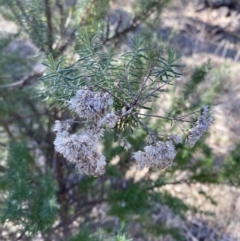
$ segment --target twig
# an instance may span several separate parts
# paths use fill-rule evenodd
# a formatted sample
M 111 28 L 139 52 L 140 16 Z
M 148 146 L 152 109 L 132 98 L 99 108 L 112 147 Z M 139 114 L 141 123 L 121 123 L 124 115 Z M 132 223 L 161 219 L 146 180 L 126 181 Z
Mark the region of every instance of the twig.
M 189 239 L 190 237 L 192 241 L 198 241 L 198 240 L 191 232 L 186 226 L 183 226 L 184 231 L 186 232 L 189 237 Z
M 131 86 L 128 80 L 128 76 L 126 70 L 126 65 L 124 65 L 124 79 L 126 82 L 130 91 L 131 95 L 133 94 L 133 91 Z
M 16 240 L 21 240 L 24 236 L 27 230 L 25 228 L 20 235 Z
M 110 22 L 108 15 L 107 18 L 106 23 L 107 21 L 106 26 L 106 31 L 105 38 L 106 40 L 109 36 L 110 27 L 109 20 Z
M 79 26 L 84 25 L 85 25 L 86 20 L 88 19 L 88 15 L 92 8 L 93 3 L 94 5 L 95 0 L 91 0 L 89 3 L 89 5 L 88 5 L 84 14 L 79 23 Z
M 121 86 L 121 82 L 117 82 L 119 83 L 117 84 L 119 88 L 119 89 L 123 94 L 127 96 L 128 96 L 131 100 L 132 96 L 124 90 L 123 86 Z
M 187 114 L 181 116 L 180 118 L 184 118 L 190 115 L 195 114 L 201 111 L 194 111 L 192 112 L 191 112 Z
M 187 137 L 187 136 L 183 128 L 175 121 L 174 122 L 180 129 L 186 137 Z
M 6 147 L 8 146 L 4 143 L 0 142 L 0 146 L 5 147 Z M 1 170 L 1 165 L 0 167 L 0 172 Z
M 43 73 L 44 72 L 36 72 L 38 73 L 34 73 L 26 77 L 25 77 L 18 81 L 10 84 L 0 85 L 0 89 L 5 88 L 20 88 L 31 83 L 32 81 L 37 79 L 41 77 Z
M 151 75 L 153 71 L 156 66 L 158 59 L 159 61 L 160 55 L 163 52 L 159 51 L 158 56 L 151 67 L 147 75 L 143 80 L 141 84 L 140 88 L 138 92 L 134 98 L 133 102 L 131 103 L 131 107 L 132 106 L 136 105 L 141 95 L 146 83 Z
M 178 117 L 177 118 L 167 117 L 162 116 L 158 115 L 146 114 L 142 113 L 138 113 L 138 115 L 149 116 L 150 117 L 154 117 L 161 118 L 173 121 L 177 121 L 186 122 L 192 123 L 192 121 L 186 120 L 184 120 Z
M 151 9 L 150 10 L 142 13 L 135 17 L 132 21 L 130 25 L 121 31 L 118 31 L 119 26 L 115 29 L 115 33 L 112 37 L 108 38 L 106 38 L 103 42 L 104 45 L 116 39 L 120 39 L 121 37 L 121 36 L 125 35 L 129 32 L 133 30 L 137 27 L 145 20 L 155 11 Z
M 150 130 L 146 124 L 144 124 L 139 118 L 138 119 L 136 115 L 132 113 L 131 115 L 136 122 L 140 123 L 141 126 L 150 134 L 154 134 L 154 133 L 151 129 Z
M 45 12 L 47 24 L 47 30 L 48 44 L 49 50 L 52 51 L 53 41 L 53 35 L 52 18 L 51 5 L 49 0 L 44 0 L 45 6 Z
M 122 114 L 119 118 L 120 119 L 130 114 L 131 114 L 132 110 L 132 108 L 129 109 L 129 110 Z
M 122 21 L 122 17 L 120 14 L 117 20 L 117 24 L 115 29 L 115 33 L 117 33 L 119 29 L 120 25 L 121 26 Z
M 88 206 L 90 206 L 90 209 L 92 205 L 95 205 L 100 204 L 107 201 L 107 200 L 103 198 L 104 199 L 99 199 L 88 201 L 87 201 L 79 206 L 78 209 L 80 211 L 75 212 L 75 213 L 70 219 L 69 217 L 68 223 L 70 223 L 74 221 L 77 217 L 81 215 Z M 54 227 L 53 226 L 52 231 L 54 231 L 58 229 L 64 225 L 66 224 L 64 223 L 60 222 L 62 223 L 60 223 Z
M 56 4 L 59 10 L 60 18 L 60 30 L 61 38 L 63 38 L 64 28 L 64 7 L 62 1 L 63 0 L 57 0 L 57 3 Z
M 7 133 L 10 138 L 14 140 L 15 139 L 13 134 L 9 127 L 9 125 L 3 120 L 1 120 L 0 123 L 3 127 Z
M 166 85 L 170 84 L 171 80 L 169 80 L 169 81 L 154 89 L 153 91 L 149 93 L 145 96 L 143 97 L 145 98 L 140 99 L 138 105 L 139 105 L 147 99 L 156 92 L 161 90 L 161 88 L 162 88 Z

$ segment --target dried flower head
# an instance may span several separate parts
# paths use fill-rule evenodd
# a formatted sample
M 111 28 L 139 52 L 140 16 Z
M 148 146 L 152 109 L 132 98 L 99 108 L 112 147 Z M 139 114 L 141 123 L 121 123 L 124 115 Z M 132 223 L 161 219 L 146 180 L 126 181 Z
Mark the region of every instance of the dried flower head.
M 93 136 L 98 140 L 102 137 L 104 136 L 104 129 L 97 125 L 98 124 L 93 124 L 91 125 L 86 127 L 86 131 L 85 132 L 89 134 L 91 136 Z
M 186 143 L 189 147 L 193 147 L 195 144 L 206 131 L 207 133 L 208 128 L 212 121 L 212 119 L 209 115 L 209 113 L 208 106 L 204 106 L 201 110 L 201 113 L 196 122 L 194 127 L 189 130 L 189 134 L 187 137 Z
M 106 165 L 105 156 L 95 151 L 93 151 L 87 154 L 90 154 L 87 156 L 82 156 L 82 158 L 77 160 L 76 161 L 76 167 L 79 172 L 87 175 L 98 176 L 104 174 Z
M 131 148 L 131 144 L 128 142 L 126 138 L 121 138 L 119 141 L 120 146 L 122 146 L 125 150 L 129 150 Z
M 70 162 L 75 163 L 77 168 L 80 172 L 84 174 L 97 176 L 104 174 L 106 164 L 104 156 L 96 151 L 96 147 L 98 139 L 94 136 L 89 134 L 89 132 L 83 132 L 79 134 L 74 134 L 70 135 L 67 131 L 62 128 L 63 123 L 57 120 L 55 123 L 54 129 L 56 133 L 56 138 L 54 142 L 55 150 L 61 154 Z
M 55 123 L 53 130 L 56 133 L 62 133 L 64 131 L 69 132 L 71 130 L 71 126 L 72 120 L 69 120 L 62 122 L 58 120 L 56 120 Z
M 156 167 L 160 169 L 166 168 L 170 166 L 171 166 L 172 162 L 176 155 L 176 152 L 173 144 L 172 141 L 167 141 L 166 143 L 159 141 L 158 142 L 152 145 L 146 146 L 144 149 L 144 153 L 143 151 L 139 151 L 133 154 L 134 159 L 136 160 L 138 169 L 142 169 L 145 167 Z
M 182 137 L 178 135 L 174 134 L 172 134 L 171 136 L 170 134 L 169 140 L 170 140 L 175 144 L 181 144 L 183 141 Z
M 116 124 L 119 118 L 114 112 L 109 112 L 111 113 L 107 113 L 106 116 L 105 116 L 101 119 L 98 121 L 98 125 L 101 126 L 106 126 L 108 128 L 113 128 Z
M 84 89 L 79 89 L 76 93 L 76 94 L 69 102 L 69 109 L 74 110 L 81 118 L 85 118 L 90 121 L 97 121 L 107 114 L 113 103 L 113 101 L 111 97 L 108 93 L 103 94 L 98 92 L 94 92 L 92 91 L 88 88 L 82 88 Z

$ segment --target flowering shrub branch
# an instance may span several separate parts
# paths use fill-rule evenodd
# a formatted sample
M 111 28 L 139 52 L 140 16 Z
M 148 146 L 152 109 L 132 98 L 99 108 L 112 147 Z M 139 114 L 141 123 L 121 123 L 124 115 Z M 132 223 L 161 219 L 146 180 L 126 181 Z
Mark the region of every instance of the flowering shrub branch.
M 82 173 L 97 176 L 103 174 L 106 164 L 105 158 L 102 154 L 97 152 L 97 144 L 103 135 L 106 129 L 114 131 L 117 135 L 118 140 L 120 145 L 127 149 L 132 148 L 124 134 L 126 130 L 133 131 L 140 126 L 149 134 L 148 146 L 144 147 L 144 151 L 137 151 L 133 155 L 139 169 L 146 167 L 150 167 L 165 168 L 171 165 L 176 155 L 174 145 L 178 144 L 183 142 L 182 137 L 175 134 L 165 136 L 165 142 L 160 134 L 155 133 L 142 118 L 142 116 L 161 118 L 176 124 L 182 130 L 186 137 L 186 143 L 189 147 L 193 147 L 196 142 L 207 130 L 212 120 L 207 105 L 202 108 L 196 122 L 188 117 L 198 114 L 198 112 L 194 112 L 179 116 L 174 117 L 157 115 L 151 107 L 150 103 L 164 94 L 168 85 L 174 84 L 174 80 L 181 75 L 175 70 L 181 66 L 176 63 L 180 56 L 170 49 L 167 52 L 167 57 L 165 57 L 163 49 L 159 49 L 156 53 L 156 47 L 145 46 L 144 42 L 139 38 L 135 38 L 129 52 L 119 56 L 115 56 L 105 52 L 99 48 L 98 39 L 96 38 L 89 39 L 87 34 L 80 38 L 81 42 L 78 61 L 68 67 L 62 67 L 62 59 L 57 64 L 49 57 L 45 64 L 50 72 L 41 79 L 50 85 L 53 95 L 64 103 L 70 110 L 75 112 L 79 118 L 85 120 L 85 125 L 83 130 L 76 134 L 70 134 L 70 124 L 63 121 L 56 121 L 54 129 L 56 133 L 56 139 L 54 143 L 56 151 L 60 153 L 69 161 L 75 163 L 78 170 Z M 189 134 L 185 134 L 184 129 L 180 126 L 179 122 L 193 123 L 194 127 L 189 130 Z M 143 110 L 149 110 L 149 113 L 143 113 Z

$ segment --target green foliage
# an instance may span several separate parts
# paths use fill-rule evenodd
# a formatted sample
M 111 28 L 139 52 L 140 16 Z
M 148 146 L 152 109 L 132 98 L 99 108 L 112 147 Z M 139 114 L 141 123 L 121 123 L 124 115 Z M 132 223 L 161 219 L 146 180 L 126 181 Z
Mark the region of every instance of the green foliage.
M 87 227 L 83 227 L 77 234 L 69 238 L 67 241 L 130 241 L 133 239 L 129 239 L 125 233 L 122 231 L 123 227 L 119 228 L 117 232 L 116 233 L 114 232 L 110 234 L 105 233 L 103 230 L 99 229 L 96 233 L 97 234 L 92 235 Z
M 133 9 L 135 10 L 136 14 L 137 15 L 141 16 L 145 15 L 143 14 L 149 11 L 153 11 L 153 9 L 156 9 L 158 13 L 159 14 L 162 10 L 162 6 L 169 2 L 169 0 L 150 0 L 148 1 L 140 0 L 138 1 L 134 1 L 132 5 L 133 5 Z
M 87 227 L 83 227 L 77 234 L 69 238 L 67 241 L 95 241 L 95 239 L 94 238 L 90 236 L 90 233 Z
M 229 154 L 225 159 L 223 164 L 221 168 L 221 181 L 225 182 L 226 183 L 230 183 L 230 185 L 237 186 L 237 188 L 240 184 L 239 173 L 239 168 L 240 156 L 240 143 L 238 143 L 235 147 Z
M 7 186 L 8 194 L 5 198 L 1 217 L 2 221 L 8 220 L 16 225 L 19 224 L 23 231 L 32 234 L 36 233 L 38 231 L 44 231 L 51 227 L 56 218 L 58 207 L 55 196 L 56 188 L 50 172 L 41 173 L 34 164 L 33 159 L 24 143 L 14 142 L 10 142 L 6 168 L 3 178 Z
M 186 100 L 188 98 L 190 94 L 194 93 L 198 85 L 205 80 L 206 76 L 209 72 L 211 69 L 210 61 L 208 61 L 195 69 L 193 74 L 192 75 L 190 79 L 185 86 L 184 90 L 183 91 L 183 96 Z
M 17 22 L 36 44 L 38 46 L 44 49 L 47 41 L 45 22 L 44 20 L 45 16 L 45 12 L 44 5 L 40 2 L 42 1 L 34 0 L 30 2 L 28 1 L 21 1 L 21 2 L 17 0 L 13 1 L 9 1 L 1 0 L 0 5 L 3 5 L 3 8 L 9 7 L 14 17 L 10 17 L 13 18 L 15 17 Z M 34 28 L 31 26 L 35 26 Z M 38 14 L 35 13 L 37 12 Z
M 46 98 L 52 97 L 53 101 L 57 99 L 62 104 L 66 103 L 81 87 L 87 87 L 94 91 L 99 91 L 110 94 L 114 100 L 114 110 L 120 113 L 125 108 L 126 111 L 130 111 L 130 114 L 119 120 L 115 128 L 116 136 L 120 136 L 124 131 L 136 129 L 137 125 L 141 125 L 150 134 L 150 130 L 140 121 L 140 117 L 137 116 L 141 109 L 152 110 L 147 105 L 148 102 L 152 102 L 160 96 L 161 92 L 165 92 L 163 87 L 174 83 L 175 79 L 181 75 L 175 69 L 183 66 L 176 63 L 180 56 L 173 49 L 167 49 L 166 54 L 156 46 L 147 46 L 145 42 L 139 37 L 132 38 L 132 43 L 129 47 L 126 52 L 120 55 L 110 51 L 103 51 L 99 38 L 96 35 L 92 37 L 87 34 L 83 34 L 80 38 L 79 50 L 77 51 L 79 58 L 77 62 L 71 65 L 64 67 L 63 59 L 60 59 L 55 62 L 52 55 L 48 56 L 44 64 L 47 68 L 48 73 L 41 78 L 43 82 L 40 88 L 40 92 L 45 94 Z
M 48 67 L 47 71 L 48 73 L 41 78 L 51 90 L 46 95 L 62 101 L 70 99 L 81 86 L 91 85 L 93 89 L 109 88 L 113 92 L 114 92 L 119 99 L 126 100 L 126 102 L 131 101 L 131 96 L 136 96 L 143 75 L 147 75 L 148 73 L 150 79 L 156 79 L 149 88 L 153 89 L 156 83 L 164 83 L 173 78 L 179 77 L 179 73 L 176 72 L 174 68 L 181 67 L 175 63 L 180 57 L 176 52 L 171 49 L 167 49 L 167 56 L 165 59 L 163 55 L 163 50 L 160 49 L 156 52 L 156 47 L 148 47 L 141 38 L 137 37 L 133 39 L 128 52 L 121 55 L 114 55 L 111 51 L 107 52 L 103 51 L 97 35 L 91 37 L 86 34 L 79 37 L 79 48 L 77 52 L 79 56 L 78 61 L 74 64 L 64 67 L 64 62 L 62 58 L 55 62 L 52 55 L 48 56 L 46 60 L 43 64 Z M 145 92 L 150 91 L 147 88 Z M 156 57 L 156 53 L 160 54 Z M 131 87 L 127 86 L 127 82 Z M 117 103 L 122 107 L 121 103 Z M 118 91 L 122 89 L 125 91 Z M 123 78 L 127 78 L 127 81 Z
M 125 188 L 118 190 L 112 190 L 109 195 L 108 199 L 110 204 L 111 204 L 110 214 L 117 216 L 122 220 L 126 220 L 128 216 L 134 215 L 139 214 L 137 215 L 143 214 L 143 212 L 149 209 L 150 205 L 148 197 L 148 192 L 145 185 L 140 186 L 139 183 L 134 184 L 129 183 L 126 188 Z
M 163 223 L 162 225 L 158 223 L 158 224 L 149 225 L 149 226 L 145 228 L 151 233 L 156 236 L 162 236 L 169 235 L 175 239 L 176 240 L 180 241 L 184 240 L 184 239 L 180 232 L 178 228 L 172 228 L 166 227 Z

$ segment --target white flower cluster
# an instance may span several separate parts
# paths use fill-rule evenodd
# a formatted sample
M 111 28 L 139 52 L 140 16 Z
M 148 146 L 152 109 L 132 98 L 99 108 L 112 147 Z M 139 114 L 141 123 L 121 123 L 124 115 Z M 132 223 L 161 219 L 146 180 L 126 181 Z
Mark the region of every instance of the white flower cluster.
M 141 169 L 145 167 L 156 167 L 160 169 L 165 168 L 171 166 L 172 162 L 176 155 L 176 150 L 175 152 L 174 144 L 178 144 L 183 143 L 182 137 L 178 135 L 173 134 L 168 137 L 169 141 L 166 142 L 166 143 L 159 141 L 154 144 L 145 147 L 143 151 L 139 151 L 134 153 L 134 159 L 136 160 L 138 168 Z M 212 121 L 212 117 L 209 117 L 209 113 L 208 106 L 204 106 L 201 110 L 201 114 L 198 118 L 194 127 L 189 130 L 189 134 L 187 138 L 186 143 L 189 147 L 193 147 L 194 145 L 207 130 Z
M 78 134 L 70 134 L 69 131 L 71 128 L 70 122 L 65 122 L 55 121 L 54 131 L 56 132 L 56 138 L 54 142 L 55 150 L 64 156 L 68 161 L 76 164 L 76 168 L 83 174 L 98 176 L 104 173 L 106 164 L 104 156 L 96 151 L 97 145 L 99 138 L 103 136 L 104 132 L 103 127 L 112 128 L 116 125 L 119 117 L 111 110 L 112 108 L 113 101 L 110 95 L 106 93 L 102 94 L 98 92 L 93 92 L 88 88 L 77 90 L 76 96 L 69 101 L 69 109 L 74 110 L 80 118 L 86 119 L 86 130 Z
M 208 128 L 212 121 L 212 119 L 213 118 L 209 117 L 209 113 L 208 106 L 204 106 L 201 110 L 201 113 L 196 122 L 196 125 L 192 128 L 189 130 L 189 134 L 187 138 L 186 143 L 189 147 L 193 147 L 195 144 L 206 131 L 207 133 Z
M 108 93 L 103 94 L 99 92 L 94 92 L 88 88 L 83 88 L 77 91 L 76 96 L 69 101 L 69 108 L 77 113 L 80 118 L 84 118 L 86 121 L 85 130 L 76 134 L 70 134 L 71 126 L 71 121 L 62 122 L 58 121 L 55 122 L 54 130 L 56 134 L 56 138 L 54 142 L 55 150 L 64 156 L 68 161 L 76 164 L 76 168 L 83 174 L 98 176 L 104 174 L 106 163 L 105 158 L 101 153 L 97 152 L 97 146 L 99 139 L 104 135 L 104 128 L 113 128 L 121 117 L 124 112 L 124 108 L 121 113 L 113 112 L 113 100 Z M 133 156 L 136 161 L 138 169 L 142 169 L 145 167 L 155 167 L 161 169 L 171 166 L 176 155 L 176 153 L 174 145 L 184 143 L 181 136 L 173 134 L 168 137 L 168 141 L 164 142 L 157 140 L 157 136 L 150 136 L 149 142 L 150 144 L 144 148 L 144 151 L 138 151 L 133 154 Z M 189 134 L 187 137 L 186 144 L 192 148 L 196 142 L 207 130 L 212 120 L 209 116 L 209 111 L 207 106 L 204 106 L 201 110 L 201 114 L 198 118 L 194 127 L 189 130 Z M 127 150 L 132 147 L 125 137 L 119 137 L 119 144 Z
M 144 152 L 142 151 L 138 151 L 133 154 L 134 159 L 136 160 L 138 169 L 142 169 L 145 167 L 156 167 L 160 169 L 162 169 L 171 166 L 172 163 L 176 155 L 176 152 L 172 141 L 167 141 L 166 143 L 159 141 L 155 143 L 155 144 L 147 146 L 144 148 Z
M 129 150 L 131 148 L 131 144 L 128 142 L 126 138 L 121 138 L 119 141 L 120 146 L 122 146 L 125 150 Z
M 55 150 L 64 156 L 68 161 L 76 164 L 76 168 L 82 173 L 89 175 L 99 176 L 103 174 L 105 169 L 106 162 L 105 161 L 105 157 L 101 154 L 96 151 L 97 139 L 93 136 L 89 135 L 86 131 L 79 134 L 69 134 L 66 123 L 61 122 L 56 120 L 54 130 L 56 133 L 56 138 L 54 142 Z
M 77 91 L 76 95 L 69 102 L 69 109 L 73 110 L 77 113 L 79 117 L 84 118 L 85 118 L 89 121 L 91 121 L 100 125 L 105 124 L 106 126 L 108 125 L 112 127 L 116 124 L 117 118 L 115 114 L 111 112 L 110 114 L 109 111 L 112 107 L 113 101 L 111 97 L 108 93 L 102 94 L 98 92 L 94 92 L 92 91 L 88 88 L 84 88 Z M 114 124 L 112 119 L 114 118 L 115 122 Z M 108 121 L 111 120 L 110 124 Z
M 172 134 L 171 136 L 170 134 L 169 141 L 170 139 L 173 143 L 177 144 L 181 144 L 183 141 L 182 137 L 178 135 L 174 134 Z
M 119 117 L 117 115 L 116 116 L 114 112 L 109 112 L 111 113 L 107 113 L 103 118 L 98 121 L 98 125 L 101 126 L 106 126 L 108 128 L 113 128 L 116 124 L 118 120 Z

